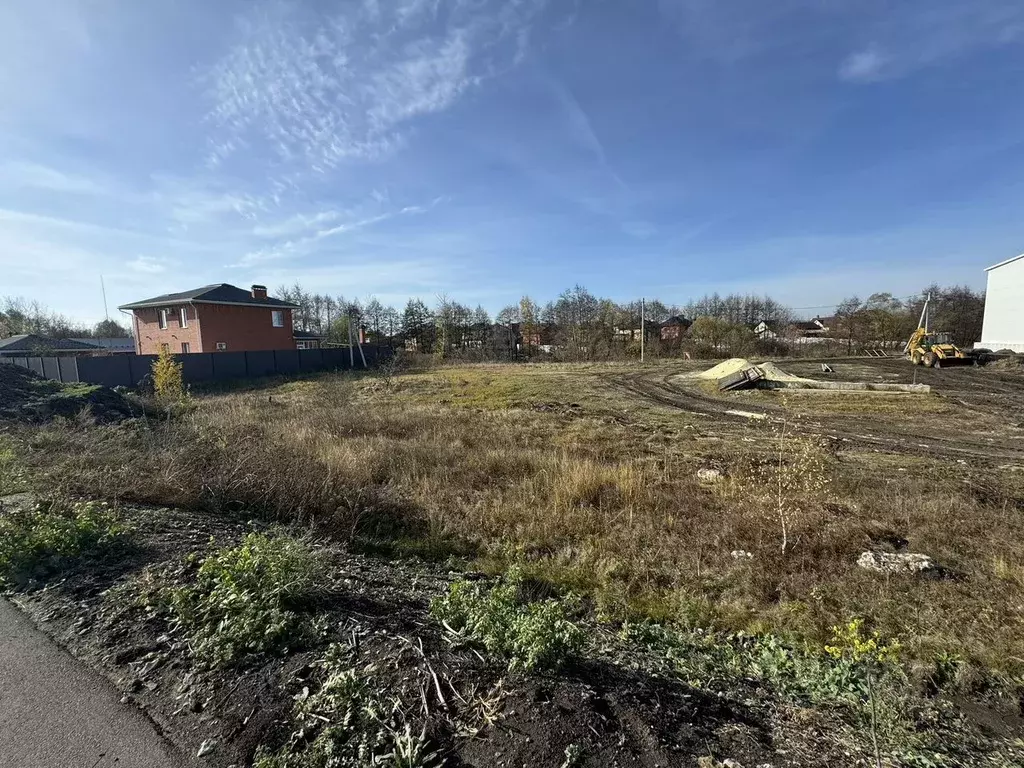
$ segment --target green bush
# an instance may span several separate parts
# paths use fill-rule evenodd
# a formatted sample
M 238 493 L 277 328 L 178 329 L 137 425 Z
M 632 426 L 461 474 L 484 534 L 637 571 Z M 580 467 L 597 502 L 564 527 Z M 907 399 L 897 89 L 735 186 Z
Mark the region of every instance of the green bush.
M 201 563 L 194 584 L 169 590 L 165 598 L 177 624 L 190 634 L 193 654 L 213 666 L 231 665 L 250 655 L 284 650 L 292 643 L 305 637 L 310 629 L 298 610 L 317 595 L 316 579 L 323 561 L 306 543 L 284 535 L 270 535 L 251 533 L 239 547 L 215 550 Z
M 461 581 L 452 585 L 448 594 L 435 600 L 431 608 L 433 615 L 451 629 L 484 646 L 487 651 L 508 660 L 511 669 L 531 670 L 541 668 L 555 669 L 580 650 L 584 636 L 582 630 L 567 617 L 564 602 L 552 599 L 524 604 L 519 600 L 524 578 L 519 570 L 511 569 L 499 583 L 488 589 L 477 583 Z
M 43 575 L 61 570 L 72 560 L 86 554 L 101 554 L 121 541 L 126 531 L 118 522 L 112 509 L 106 502 L 84 501 L 71 501 L 55 498 L 42 500 L 27 508 L 13 508 L 0 515 L 0 583 L 14 583 L 25 578 Z
M 377 671 L 372 665 L 361 670 L 351 666 L 352 660 L 347 648 L 334 644 L 319 663 L 326 676 L 321 688 L 311 695 L 307 688 L 297 697 L 293 715 L 295 729 L 287 743 L 275 752 L 260 750 L 254 761 L 254 768 L 331 768 L 345 766 L 387 766 L 393 768 L 426 768 L 438 763 L 439 755 L 430 749 L 425 730 L 415 733 L 403 714 L 401 702 L 372 687 Z

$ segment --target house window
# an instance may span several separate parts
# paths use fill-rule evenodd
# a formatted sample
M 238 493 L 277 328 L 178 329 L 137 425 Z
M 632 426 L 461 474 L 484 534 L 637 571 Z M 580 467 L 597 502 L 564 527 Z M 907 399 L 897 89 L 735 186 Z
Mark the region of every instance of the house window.
M 170 352 L 170 345 L 167 343 L 161 343 L 160 347 L 162 352 Z
M 224 342 L 216 342 L 216 347 L 217 351 L 223 351 L 227 350 L 227 344 Z
M 272 323 L 273 327 L 284 327 L 284 311 L 278 310 L 274 310 L 272 313 Z
M 188 316 L 187 307 L 183 306 L 179 310 L 180 328 L 188 328 Z
M 190 354 L 190 344 L 187 342 L 181 342 L 181 350 L 182 354 Z
M 159 309 L 159 328 L 163 330 L 167 329 L 168 325 L 168 321 L 169 309 Z

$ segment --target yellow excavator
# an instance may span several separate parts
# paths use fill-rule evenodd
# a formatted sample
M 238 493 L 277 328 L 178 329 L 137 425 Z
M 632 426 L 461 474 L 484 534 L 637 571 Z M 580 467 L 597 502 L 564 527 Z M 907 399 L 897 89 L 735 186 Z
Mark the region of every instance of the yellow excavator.
M 919 322 L 919 326 L 911 336 L 905 347 L 904 352 L 913 364 L 929 367 L 941 368 L 946 365 L 955 365 L 972 364 L 975 360 L 954 344 L 948 333 L 936 333 L 928 330 L 929 319 L 928 310 L 930 295 L 925 302 Z

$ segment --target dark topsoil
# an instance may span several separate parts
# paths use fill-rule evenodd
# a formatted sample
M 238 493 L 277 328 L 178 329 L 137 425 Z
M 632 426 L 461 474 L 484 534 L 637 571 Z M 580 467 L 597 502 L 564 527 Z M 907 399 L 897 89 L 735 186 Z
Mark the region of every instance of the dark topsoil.
M 88 412 L 93 420 L 100 423 L 110 423 L 141 414 L 140 408 L 135 407 L 122 395 L 107 387 L 89 384 L 65 384 L 40 377 L 31 371 L 13 364 L 0 364 L 0 421 L 41 422 L 56 417 L 76 417 L 84 411 Z
M 213 766 L 248 765 L 260 744 L 273 748 L 288 738 L 293 696 L 319 684 L 316 662 L 329 642 L 341 640 L 357 648 L 355 666 L 373 663 L 376 688 L 401 699 L 413 724 L 426 724 L 433 745 L 442 751 L 449 766 L 694 766 L 700 757 L 730 758 L 745 766 L 853 765 L 850 756 L 822 753 L 806 723 L 790 729 L 785 712 L 769 712 L 741 700 L 695 690 L 599 648 L 574 665 L 555 674 L 511 675 L 502 663 L 485 658 L 471 648 L 454 647 L 428 613 L 429 601 L 459 575 L 425 562 L 382 560 L 327 547 L 332 565 L 324 576 L 328 597 L 315 610 L 326 619 L 324 635 L 316 644 L 229 670 L 208 671 L 193 662 L 185 640 L 166 621 L 117 590 L 130 581 L 134 595 L 144 592 L 148 573 L 159 572 L 161 582 L 186 583 L 195 569 L 184 562 L 187 553 L 204 551 L 211 536 L 222 546 L 237 542 L 260 523 L 163 508 L 132 507 L 122 511 L 134 530 L 132 547 L 105 559 L 80 561 L 58 579 L 23 586 L 14 600 L 48 633 L 81 658 L 103 671 L 130 701 L 135 701 L 185 754 L 196 755 L 202 742 L 215 738 L 218 746 L 196 764 Z M 581 752 L 578 761 L 566 763 L 567 749 Z M 9 497 L 7 504 L 29 502 Z

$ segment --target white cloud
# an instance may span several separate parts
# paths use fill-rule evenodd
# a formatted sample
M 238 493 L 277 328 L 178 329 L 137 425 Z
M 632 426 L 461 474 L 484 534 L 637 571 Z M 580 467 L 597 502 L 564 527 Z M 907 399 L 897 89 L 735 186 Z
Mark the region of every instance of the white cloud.
M 509 57 L 502 44 L 527 28 L 545 0 L 472 3 L 461 0 L 445 3 L 444 12 L 434 0 L 407 0 L 403 3 L 352 5 L 326 16 L 292 3 L 262 4 L 239 23 L 239 40 L 204 78 L 212 105 L 207 118 L 211 128 L 209 162 L 220 165 L 237 153 L 270 150 L 278 166 L 293 167 L 324 173 L 344 161 L 375 159 L 393 152 L 404 144 L 410 119 L 446 110 L 468 89 L 492 72 L 496 61 Z
M 851 54 L 841 65 L 839 71 L 840 78 L 844 80 L 865 82 L 879 79 L 887 60 L 877 50 L 868 49 Z
M 164 261 L 149 256 L 139 255 L 134 260 L 127 262 L 126 266 L 131 270 L 136 272 L 148 274 L 159 274 L 167 271 L 167 266 Z
M 287 237 L 305 232 L 317 226 L 338 220 L 342 215 L 341 211 L 327 210 L 311 214 L 296 214 L 280 221 L 257 224 L 252 231 L 255 236 L 263 238 L 270 238 Z
M 851 3 L 838 0 L 730 0 L 658 0 L 663 13 L 674 23 L 694 54 L 729 66 L 771 56 L 810 64 L 826 62 L 841 79 L 853 82 L 869 82 L 900 77 L 976 51 L 1024 42 L 1024 4 L 1017 0 L 934 0 L 894 3 L 884 0 L 860 0 Z
M 857 48 L 840 64 L 839 77 L 855 82 L 869 82 L 900 77 L 979 51 L 1024 42 L 1024 5 L 1014 0 L 990 0 L 986 2 L 964 3 L 945 0 L 922 6 L 881 6 L 863 27 L 863 35 L 870 36 L 870 44 Z
M 329 238 L 362 230 L 393 218 L 424 213 L 443 200 L 439 197 L 426 206 L 413 205 L 394 210 L 360 214 L 357 210 L 346 213 L 348 219 L 332 226 L 315 229 L 316 225 L 336 221 L 344 215 L 339 212 L 329 212 L 333 215 L 296 216 L 279 226 L 267 228 L 281 235 L 309 232 L 310 233 L 248 252 L 233 266 L 248 266 L 293 257 L 306 255 L 316 249 L 321 242 Z
M 90 177 L 62 171 L 48 166 L 26 161 L 9 161 L 0 166 L 0 186 L 13 189 L 33 188 L 57 192 L 91 195 L 108 195 L 111 191 L 108 185 Z

